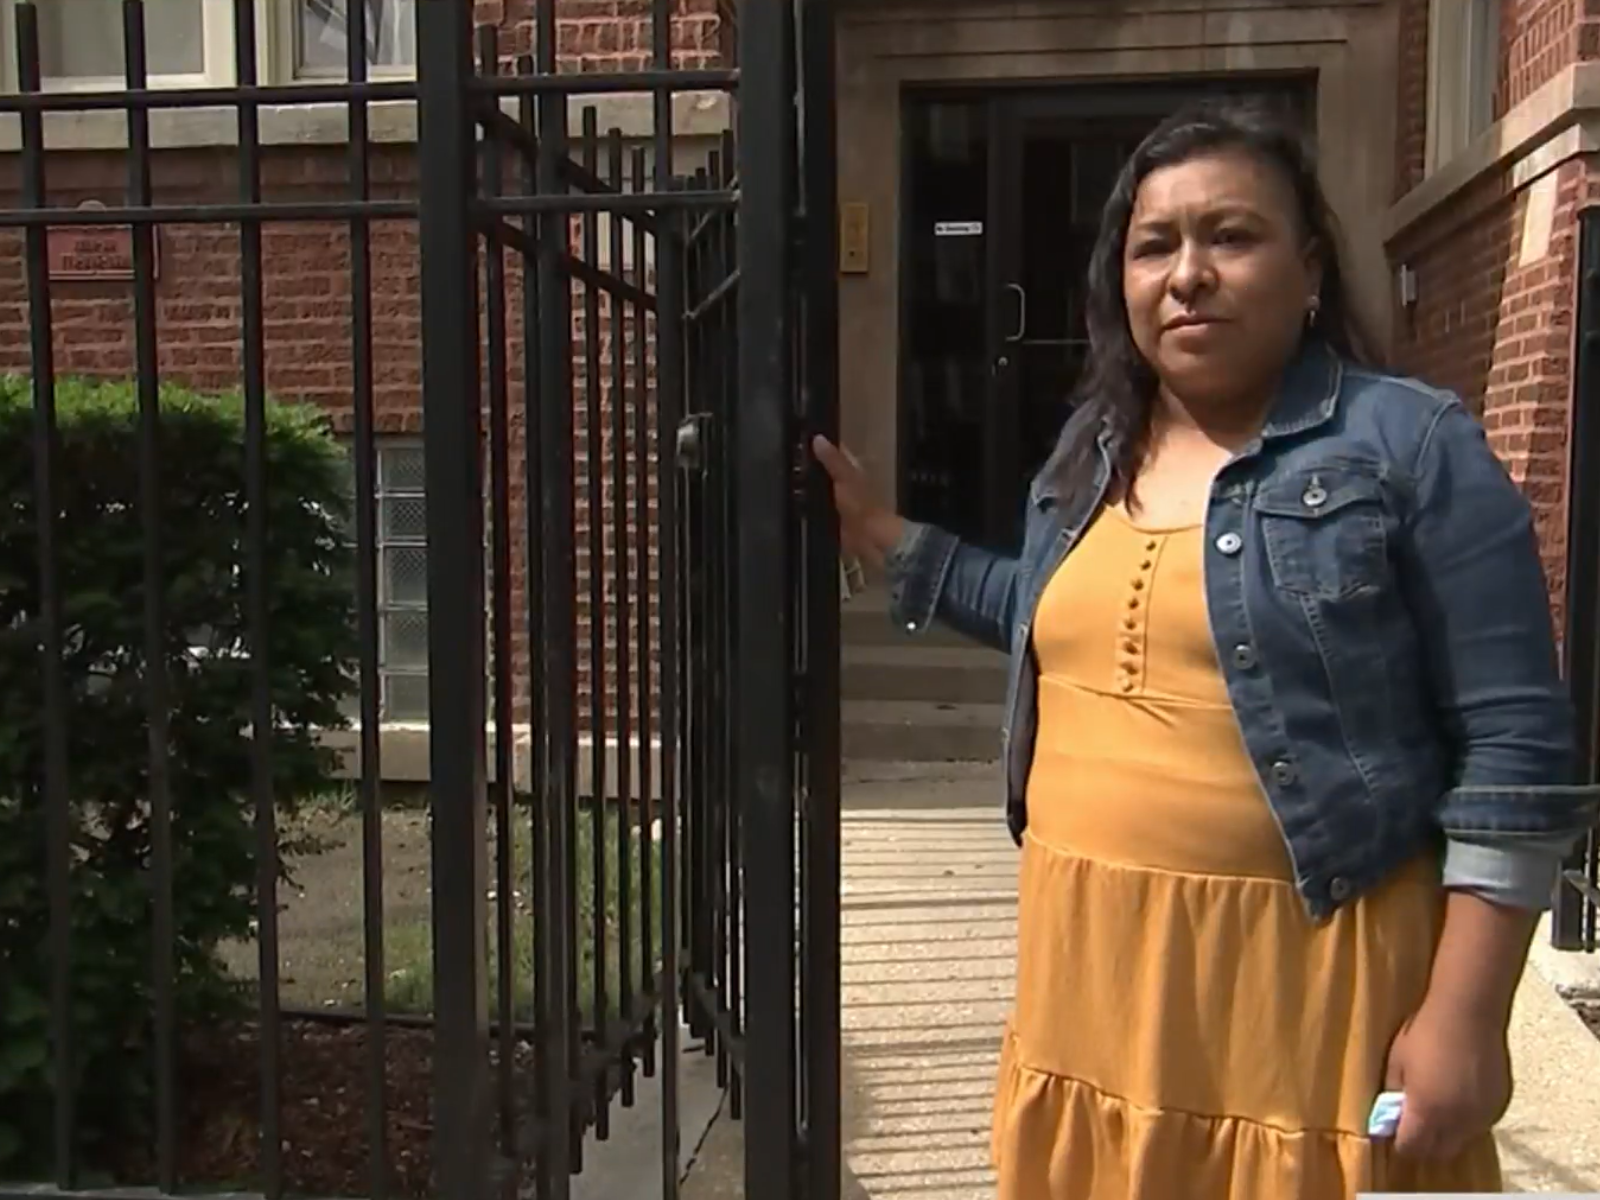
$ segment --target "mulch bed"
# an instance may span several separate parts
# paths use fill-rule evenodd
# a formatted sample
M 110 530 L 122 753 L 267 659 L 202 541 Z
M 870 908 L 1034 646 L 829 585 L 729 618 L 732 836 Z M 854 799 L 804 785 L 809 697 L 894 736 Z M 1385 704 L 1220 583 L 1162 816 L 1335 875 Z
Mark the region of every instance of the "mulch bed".
M 1600 1038 L 1600 1000 L 1577 1000 L 1573 1005 L 1579 1016 L 1596 1036 Z
M 285 1186 L 288 1193 L 318 1197 L 348 1197 L 370 1195 L 367 1028 L 285 1017 L 283 1025 L 281 1124 Z M 259 1155 L 261 1053 L 259 1033 L 253 1025 L 222 1027 L 186 1038 L 181 1069 L 179 1173 L 185 1186 L 254 1187 L 260 1178 Z M 432 1030 L 391 1026 L 387 1031 L 385 1053 L 389 1193 L 396 1200 L 422 1200 L 431 1195 Z M 123 1163 L 116 1173 L 127 1182 L 148 1181 L 154 1176 L 148 1160 Z M 532 1049 L 523 1045 L 517 1055 L 517 1072 L 531 1079 Z

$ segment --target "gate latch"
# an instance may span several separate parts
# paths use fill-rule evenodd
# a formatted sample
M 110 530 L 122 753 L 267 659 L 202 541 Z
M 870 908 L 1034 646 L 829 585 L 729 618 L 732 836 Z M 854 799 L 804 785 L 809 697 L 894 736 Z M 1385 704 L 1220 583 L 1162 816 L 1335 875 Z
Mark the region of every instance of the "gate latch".
M 687 416 L 679 425 L 676 434 L 676 461 L 679 470 L 702 475 L 706 468 L 705 456 L 707 436 L 706 427 L 709 422 L 709 414 L 698 413 Z

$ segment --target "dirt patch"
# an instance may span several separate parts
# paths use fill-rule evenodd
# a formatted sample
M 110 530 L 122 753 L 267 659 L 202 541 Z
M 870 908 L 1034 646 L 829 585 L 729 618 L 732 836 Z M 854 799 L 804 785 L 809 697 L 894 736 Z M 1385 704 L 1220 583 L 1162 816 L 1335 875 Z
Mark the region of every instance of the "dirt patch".
M 364 1005 L 367 950 L 362 824 L 347 808 L 299 813 L 290 834 L 320 848 L 289 863 L 291 881 L 280 887 L 277 956 L 282 1014 L 280 1131 L 284 1188 L 291 1195 L 360 1196 L 373 1194 L 373 1097 L 367 1024 L 334 1019 Z M 430 831 L 425 811 L 385 811 L 381 824 L 383 980 L 387 1012 L 398 1019 L 385 1025 L 383 1103 L 387 1193 L 396 1200 L 421 1200 L 432 1195 L 433 1032 L 425 1026 L 433 995 Z M 184 1186 L 258 1191 L 263 1177 L 261 1149 L 263 1063 L 259 1030 L 253 1017 L 261 947 L 253 941 L 223 947 L 227 968 L 249 991 L 252 1020 L 188 1033 L 181 1040 L 178 1068 L 179 1174 Z M 624 938 L 617 908 L 618 863 L 628 861 L 632 888 L 641 887 L 639 850 L 617 849 L 615 841 L 629 832 L 613 820 L 602 834 L 586 816 L 577 826 L 574 932 L 579 967 L 575 996 L 586 1025 L 594 1024 L 594 912 L 602 913 L 608 1010 L 618 1016 Z M 524 1020 L 532 1002 L 531 869 L 526 821 L 513 843 L 514 1013 Z M 153 1149 L 144 1144 L 111 1166 L 120 1184 L 154 1182 Z M 532 1046 L 520 1041 L 513 1050 L 514 1093 L 524 1099 L 535 1095 Z M 593 887 L 592 849 L 600 836 L 607 859 L 603 905 Z M 626 961 L 635 981 L 644 969 L 636 919 Z M 491 912 L 500 899 L 492 866 L 487 899 Z M 498 953 L 490 937 L 490 991 L 498 972 Z M 659 904 L 652 943 L 660 956 Z M 490 831 L 490 863 L 497 862 L 498 842 Z M 497 1044 L 491 1049 L 491 1071 L 500 1056 Z
M 279 940 L 280 993 L 283 1005 L 307 1007 L 360 1007 L 366 958 L 363 922 L 363 856 L 360 819 L 348 814 L 312 814 L 305 816 L 294 832 L 316 839 L 324 848 L 322 853 L 289 861 L 291 883 L 280 889 Z M 431 918 L 430 843 L 425 813 L 395 810 L 384 814 L 382 825 L 383 914 L 386 938 L 429 926 Z M 252 983 L 258 979 L 258 947 L 254 942 L 231 945 L 223 951 L 231 974 Z
M 1583 1021 L 1596 1036 L 1600 1038 L 1600 998 L 1594 999 L 1580 999 L 1573 1001 L 1573 1007 Z
M 288 1019 L 283 1026 L 281 1127 L 283 1180 L 287 1193 L 320 1196 L 371 1195 L 372 1166 L 367 1028 Z M 213 1030 L 186 1040 L 180 1078 L 182 1100 L 179 1172 L 185 1186 L 254 1187 L 261 1178 L 260 1040 L 256 1027 L 243 1025 Z M 432 1031 L 390 1027 L 385 1034 L 386 1170 L 390 1195 L 400 1200 L 423 1200 L 433 1193 L 431 1174 Z M 117 1175 L 130 1182 L 150 1182 L 154 1164 L 141 1159 L 121 1164 Z M 532 1073 L 532 1047 L 517 1047 L 518 1093 L 527 1095 Z

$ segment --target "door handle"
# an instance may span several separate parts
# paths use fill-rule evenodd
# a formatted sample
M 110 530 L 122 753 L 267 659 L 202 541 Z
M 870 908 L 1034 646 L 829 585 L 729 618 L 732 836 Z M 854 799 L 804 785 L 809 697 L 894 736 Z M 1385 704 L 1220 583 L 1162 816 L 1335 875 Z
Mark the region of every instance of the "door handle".
M 1009 283 L 1004 286 L 1016 294 L 1018 301 L 1018 322 L 1016 332 L 1005 339 L 1009 343 L 1019 343 L 1026 337 L 1027 323 L 1027 293 L 1021 285 L 1016 283 Z

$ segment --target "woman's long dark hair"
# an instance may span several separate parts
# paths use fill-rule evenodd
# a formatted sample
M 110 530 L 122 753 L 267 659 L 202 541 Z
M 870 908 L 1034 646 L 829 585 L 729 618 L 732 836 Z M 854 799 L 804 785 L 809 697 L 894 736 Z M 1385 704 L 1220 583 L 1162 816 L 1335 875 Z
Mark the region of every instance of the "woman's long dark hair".
M 1314 156 L 1299 123 L 1283 105 L 1259 98 L 1198 101 L 1169 117 L 1142 142 L 1121 170 L 1106 205 L 1089 265 L 1086 304 L 1089 356 L 1073 397 L 1075 411 L 1057 461 L 1063 483 L 1089 478 L 1103 430 L 1112 454 L 1112 495 L 1127 495 L 1145 447 L 1157 385 L 1156 374 L 1135 345 L 1128 322 L 1124 294 L 1124 255 L 1128 228 L 1140 185 L 1151 172 L 1218 150 L 1240 150 L 1281 171 L 1291 185 L 1304 235 L 1318 247 L 1323 269 L 1318 318 L 1308 337 L 1317 337 L 1346 359 L 1376 366 L 1375 346 L 1352 304 L 1337 223 L 1319 181 Z

